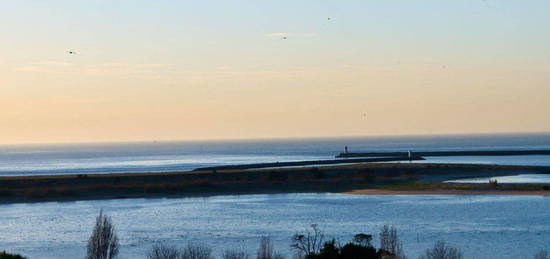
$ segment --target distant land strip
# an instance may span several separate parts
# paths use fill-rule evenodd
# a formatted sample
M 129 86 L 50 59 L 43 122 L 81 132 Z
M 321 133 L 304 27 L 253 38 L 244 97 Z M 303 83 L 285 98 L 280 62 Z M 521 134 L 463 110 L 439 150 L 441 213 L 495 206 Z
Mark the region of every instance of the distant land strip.
M 444 156 L 509 156 L 532 155 L 550 155 L 550 150 L 511 150 L 489 151 L 435 151 L 419 152 L 411 151 L 411 154 L 416 157 Z M 341 153 L 335 157 L 338 158 L 363 157 L 405 157 L 410 154 L 407 152 L 373 152 L 353 153 L 349 153 Z
M 270 168 L 297 166 L 320 165 L 335 164 L 359 163 L 378 162 L 390 162 L 403 161 L 422 160 L 426 160 L 420 156 L 413 156 L 409 157 L 407 156 L 402 155 L 398 156 L 393 156 L 378 158 L 369 158 L 347 159 L 316 160 L 304 161 L 285 162 L 265 163 L 246 164 L 234 165 L 228 165 L 208 167 L 197 168 L 192 171 L 201 171 L 224 170 L 247 169 Z

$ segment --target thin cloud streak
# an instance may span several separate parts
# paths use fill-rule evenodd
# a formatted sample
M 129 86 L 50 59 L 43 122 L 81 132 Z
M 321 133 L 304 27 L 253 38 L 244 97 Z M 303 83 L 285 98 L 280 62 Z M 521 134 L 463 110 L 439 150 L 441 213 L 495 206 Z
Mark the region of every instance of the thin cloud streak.
M 306 32 L 308 33 L 299 33 L 281 32 L 275 32 L 271 33 L 265 34 L 266 37 L 271 38 L 293 37 L 298 38 L 306 38 L 313 37 L 317 36 L 316 33 Z
M 132 75 L 150 75 L 157 74 L 164 69 L 169 68 L 171 65 L 158 63 L 144 64 L 116 63 L 86 64 L 80 64 L 58 61 L 43 61 L 39 62 L 34 62 L 17 67 L 13 70 L 20 72 L 54 73 L 66 73 L 90 75 L 115 75 L 119 74 Z

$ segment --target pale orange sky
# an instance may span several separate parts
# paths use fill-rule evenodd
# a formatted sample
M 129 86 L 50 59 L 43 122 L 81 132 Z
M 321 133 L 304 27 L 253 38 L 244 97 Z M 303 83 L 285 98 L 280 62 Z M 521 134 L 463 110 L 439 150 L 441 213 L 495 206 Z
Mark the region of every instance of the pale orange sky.
M 21 3 L 13 0 L 0 13 L 0 144 L 29 143 L 249 138 L 389 135 L 513 132 L 550 132 L 550 34 L 547 2 L 527 1 L 520 8 L 510 1 L 495 2 L 490 6 L 474 1 L 442 4 L 437 1 L 427 1 L 427 6 L 414 8 L 405 2 L 381 3 L 377 1 L 304 1 L 285 13 L 277 12 L 284 4 L 275 5 L 258 1 L 221 1 L 222 6 L 212 7 L 190 2 L 163 2 L 151 8 L 147 2 L 99 1 L 71 6 L 62 1 Z M 68 49 L 76 51 L 77 55 L 68 55 Z

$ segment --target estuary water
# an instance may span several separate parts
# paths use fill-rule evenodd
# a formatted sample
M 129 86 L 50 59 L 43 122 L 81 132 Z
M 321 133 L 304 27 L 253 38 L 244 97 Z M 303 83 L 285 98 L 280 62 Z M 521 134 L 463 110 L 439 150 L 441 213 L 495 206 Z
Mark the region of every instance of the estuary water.
M 84 258 L 86 241 L 90 234 L 97 214 L 101 208 L 111 216 L 122 244 L 121 258 L 145 258 L 146 251 L 154 244 L 160 242 L 176 245 L 191 243 L 210 245 L 218 258 L 224 249 L 243 249 L 252 254 L 256 252 L 260 235 L 271 235 L 276 250 L 290 257 L 290 237 L 295 233 L 303 230 L 311 224 L 316 224 L 326 232 L 327 238 L 335 238 L 341 242 L 347 242 L 355 234 L 361 232 L 375 235 L 374 244 L 378 243 L 377 233 L 383 224 L 393 224 L 398 230 L 409 258 L 415 258 L 437 240 L 442 239 L 462 250 L 466 258 L 531 258 L 540 249 L 550 249 L 550 198 L 539 196 L 477 196 L 421 195 L 364 196 L 356 195 L 318 193 L 320 194 L 291 194 L 224 196 L 201 198 L 155 199 L 132 199 L 0 205 L 0 250 L 4 249 L 34 258 Z
M 504 176 L 490 177 L 468 178 L 454 180 L 444 181 L 451 183 L 482 183 L 487 184 L 490 180 L 495 180 L 499 183 L 514 184 L 550 184 L 550 179 L 549 175 L 545 174 L 518 174 L 520 175 Z
M 22 145 L 0 146 L 0 176 L 17 175 L 39 175 L 62 174 L 95 173 L 151 172 L 191 170 L 200 167 L 234 164 L 331 159 L 347 146 L 350 152 L 391 151 L 482 150 L 511 150 L 550 149 L 550 134 L 501 134 L 495 135 L 414 136 L 390 137 L 335 138 L 222 141 L 183 142 L 152 142 L 49 145 Z M 550 156 L 513 156 L 509 157 L 438 157 L 428 158 L 427 162 L 503 164 L 528 165 L 550 165 Z

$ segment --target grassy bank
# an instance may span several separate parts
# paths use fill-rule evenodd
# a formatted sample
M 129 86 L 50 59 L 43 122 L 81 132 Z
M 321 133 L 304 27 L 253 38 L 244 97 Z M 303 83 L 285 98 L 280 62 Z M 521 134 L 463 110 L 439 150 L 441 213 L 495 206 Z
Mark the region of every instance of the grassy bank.
M 442 183 L 443 180 L 455 179 L 465 177 L 487 177 L 525 173 L 550 173 L 550 168 L 546 167 L 446 164 L 382 163 L 384 164 L 361 164 L 315 167 L 238 170 L 226 170 L 194 172 L 145 173 L 36 176 L 0 177 L 0 203 L 48 201 L 149 197 L 174 197 L 204 195 L 297 192 L 347 192 L 360 189 L 377 189 L 406 191 L 431 190 L 488 190 L 505 191 L 509 190 L 524 191 L 547 191 L 550 187 L 542 185 L 493 185 Z

